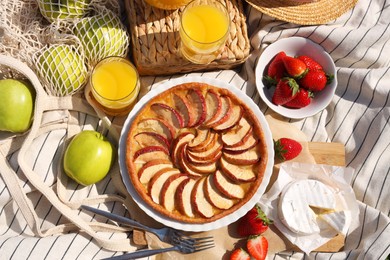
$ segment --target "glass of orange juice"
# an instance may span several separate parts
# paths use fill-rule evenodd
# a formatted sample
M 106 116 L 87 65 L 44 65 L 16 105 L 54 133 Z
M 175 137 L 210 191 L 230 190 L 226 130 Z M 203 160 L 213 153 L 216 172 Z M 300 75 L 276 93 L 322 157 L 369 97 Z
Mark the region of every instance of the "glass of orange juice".
M 181 14 L 180 29 L 179 31 L 181 40 L 180 49 L 182 55 L 191 62 L 199 64 L 207 64 L 214 60 L 222 51 L 229 33 L 230 25 L 230 18 L 227 10 L 224 4 L 217 0 L 195 0 L 186 5 L 186 6 Z
M 93 68 L 90 79 L 90 83 L 92 95 L 100 106 L 99 106 L 106 114 L 116 116 L 127 114 L 133 107 L 139 93 L 140 87 L 139 75 L 133 64 L 127 59 L 120 57 L 109 57 L 102 60 Z

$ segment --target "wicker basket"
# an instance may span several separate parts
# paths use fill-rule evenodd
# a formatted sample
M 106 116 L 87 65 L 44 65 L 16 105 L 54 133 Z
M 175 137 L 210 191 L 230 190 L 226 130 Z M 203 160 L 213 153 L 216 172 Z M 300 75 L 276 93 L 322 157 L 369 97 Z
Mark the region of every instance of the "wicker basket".
M 241 0 L 222 0 L 226 5 L 232 21 L 230 34 L 228 36 L 224 50 L 216 60 L 207 65 L 192 64 L 180 56 L 178 47 L 180 42 L 179 30 L 180 22 L 180 13 L 183 8 L 169 11 L 155 8 L 147 4 L 142 0 L 125 0 L 126 11 L 129 23 L 132 40 L 132 49 L 134 61 L 140 75 L 169 75 L 177 73 L 184 73 L 194 71 L 221 69 L 229 69 L 241 64 L 248 58 L 250 50 L 246 21 Z

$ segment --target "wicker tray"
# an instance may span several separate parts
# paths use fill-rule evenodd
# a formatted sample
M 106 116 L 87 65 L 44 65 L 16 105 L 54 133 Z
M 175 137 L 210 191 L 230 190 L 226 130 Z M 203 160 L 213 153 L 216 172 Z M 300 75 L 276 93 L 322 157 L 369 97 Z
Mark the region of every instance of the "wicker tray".
M 246 21 L 243 10 L 243 5 L 241 0 L 222 0 L 226 5 L 231 18 L 231 29 L 224 49 L 220 56 L 214 61 L 207 65 L 200 65 L 191 63 L 181 57 L 178 48 L 180 41 L 179 30 L 181 9 L 170 11 L 154 8 L 147 4 L 142 0 L 125 0 L 126 13 L 128 18 L 132 42 L 132 52 L 135 64 L 138 70 L 140 75 L 168 75 L 178 73 L 184 73 L 194 71 L 232 68 L 244 62 L 249 57 L 250 48 L 247 30 Z

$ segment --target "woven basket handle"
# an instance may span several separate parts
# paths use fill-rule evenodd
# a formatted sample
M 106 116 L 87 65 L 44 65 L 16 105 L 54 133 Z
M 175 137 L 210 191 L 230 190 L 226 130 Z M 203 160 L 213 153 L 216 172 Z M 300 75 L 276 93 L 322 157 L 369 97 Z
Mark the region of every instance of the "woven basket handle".
M 60 109 L 79 110 L 83 112 L 91 112 L 85 104 L 70 97 L 65 97 L 61 98 L 48 96 L 33 71 L 25 64 L 11 57 L 0 55 L 0 60 L 2 64 L 15 69 L 23 73 L 32 83 L 36 91 L 36 96 L 34 112 L 34 120 L 30 129 L 26 135 L 12 138 L 12 141 L 19 138 L 20 148 L 18 158 L 18 162 L 21 169 L 27 178 L 34 187 L 43 194 L 50 203 L 70 221 L 70 223 L 56 226 L 47 230 L 41 230 L 39 223 L 39 219 L 31 202 L 27 197 L 20 184 L 17 176 L 8 163 L 4 152 L 10 149 L 11 145 L 5 141 L 0 144 L 0 152 L 4 154 L 0 160 L 0 172 L 13 198 L 19 207 L 31 230 L 36 234 L 42 237 L 57 234 L 64 234 L 70 230 L 79 229 L 94 238 L 99 245 L 106 249 L 116 251 L 132 251 L 136 248 L 130 244 L 130 239 L 108 239 L 100 235 L 97 231 L 121 232 L 125 232 L 125 229 L 112 225 L 96 222 L 92 223 L 84 221 L 78 214 L 78 210 L 75 210 L 61 200 L 59 196 L 49 187 L 42 180 L 25 161 L 28 149 L 32 144 L 34 139 L 43 131 L 55 128 L 55 126 L 48 126 L 43 129 L 41 125 L 43 113 L 54 109 Z M 119 197 L 111 198 L 108 195 L 103 198 L 98 198 L 92 201 L 98 203 L 113 200 L 118 200 L 122 203 L 126 203 L 128 199 Z M 77 130 L 73 124 L 57 124 L 58 127 L 64 127 L 64 125 L 74 134 Z

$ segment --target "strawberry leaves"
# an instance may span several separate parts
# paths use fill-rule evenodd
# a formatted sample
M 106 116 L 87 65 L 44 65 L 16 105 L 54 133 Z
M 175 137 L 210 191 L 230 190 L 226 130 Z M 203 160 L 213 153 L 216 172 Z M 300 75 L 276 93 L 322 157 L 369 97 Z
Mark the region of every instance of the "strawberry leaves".
M 291 78 L 284 78 L 280 80 L 276 86 L 275 91 L 272 98 L 272 102 L 277 105 L 283 105 L 288 102 L 292 100 L 295 97 L 299 90 L 299 87 L 295 80 Z

